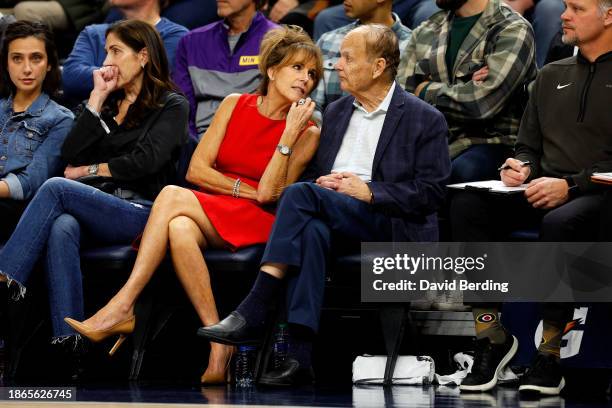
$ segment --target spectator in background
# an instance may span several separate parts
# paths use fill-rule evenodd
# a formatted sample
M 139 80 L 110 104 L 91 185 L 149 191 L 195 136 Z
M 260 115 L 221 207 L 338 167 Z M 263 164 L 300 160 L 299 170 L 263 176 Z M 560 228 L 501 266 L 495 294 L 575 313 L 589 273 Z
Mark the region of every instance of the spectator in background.
M 217 15 L 216 6 L 216 0 L 169 0 L 167 6 L 163 7 L 161 11 L 161 16 L 166 18 L 171 21 L 183 26 L 190 30 L 209 24 L 219 19 Z M 119 8 L 113 7 L 109 12 L 105 22 L 110 23 L 114 22 L 123 18 L 123 14 Z
M 324 34 L 317 43 L 323 54 L 324 62 L 324 77 L 312 94 L 312 98 L 317 105 L 317 119 L 321 119 L 321 114 L 330 103 L 347 94 L 341 90 L 339 77 L 335 67 L 340 58 L 340 45 L 346 34 L 361 24 L 380 24 L 390 27 L 398 38 L 400 53 L 400 60 L 398 70 L 399 75 L 395 78 L 400 87 L 405 87 L 407 69 L 405 65 L 408 60 L 406 50 L 411 34 L 410 29 L 403 25 L 397 15 L 392 12 L 392 0 L 345 0 L 344 5 L 346 15 L 357 20 L 345 26 Z
M 281 24 L 291 24 L 303 27 L 311 37 L 313 34 L 313 28 L 314 20 L 319 13 L 330 5 L 330 0 L 278 0 L 275 2 L 269 2 L 270 9 L 269 18 L 274 22 Z
M 192 31 L 182 38 L 177 46 L 176 63 L 173 78 L 190 102 L 190 129 L 193 136 L 199 139 L 210 125 L 213 117 L 222 100 L 231 93 L 250 93 L 256 90 L 262 77 L 258 68 L 260 43 L 266 33 L 277 26 L 262 15 L 258 10 L 263 4 L 263 0 L 229 0 L 218 3 L 217 14 L 224 19 Z
M 60 73 L 57 55 L 51 33 L 46 26 L 40 23 L 16 22 L 8 26 L 2 50 L 0 93 L 0 128 L 2 132 L 0 139 L 0 241 L 5 241 L 13 231 L 28 201 L 48 178 L 58 174 L 62 168 L 60 150 L 65 138 L 73 123 L 73 115 L 69 110 L 50 99 L 56 95 L 60 85 Z
M 107 56 L 103 67 L 94 71 L 94 86 L 87 104 L 64 142 L 61 155 L 69 165 L 65 169 L 64 178 L 54 177 L 43 184 L 29 204 L 15 230 L 0 252 L 0 274 L 16 288 L 18 297 L 23 297 L 36 263 L 42 260 L 46 277 L 52 327 L 52 342 L 75 345 L 80 337 L 62 320 L 65 315 L 83 317 L 83 295 L 79 252 L 82 241 L 102 244 L 128 244 L 144 229 L 152 202 L 164 186 L 175 181 L 175 160 L 181 145 L 187 141 L 188 104 L 184 97 L 176 93 L 170 80 L 165 53 L 159 35 L 151 25 L 131 19 L 111 26 L 106 37 Z M 100 176 L 104 178 L 81 179 L 86 176 Z
M 524 107 L 525 86 L 536 77 L 535 49 L 533 32 L 529 23 L 498 0 L 437 0 L 437 5 L 444 10 L 434 15 L 414 31 L 406 53 L 409 59 L 407 65 L 408 73 L 399 73 L 407 78 L 406 89 L 437 108 L 445 115 L 450 129 L 449 149 L 452 162 L 451 183 L 498 178 L 498 165 L 512 152 Z
M 73 31 L 75 36 L 86 26 L 90 24 L 102 21 L 108 9 L 106 0 L 32 0 L 28 1 L 19 1 L 15 6 L 13 12 L 17 20 L 38 21 L 44 22 L 55 32 L 64 32 Z
M 87 98 L 93 87 L 93 72 L 101 67 L 106 57 L 106 52 L 104 47 L 106 30 L 109 28 L 109 24 L 94 24 L 86 27 L 79 35 L 69 56 L 64 64 L 63 75 L 63 83 L 64 95 L 69 102 L 79 102 Z M 187 33 L 187 29 L 159 15 L 164 0 L 110 0 L 111 4 L 122 10 L 128 20 L 132 19 L 144 21 L 155 26 L 163 41 L 167 54 L 167 60 L 172 71 L 176 47 L 181 37 Z
M 434 0 L 394 0 L 393 5 L 393 11 L 398 14 L 403 24 L 412 29 L 416 28 L 422 22 L 426 20 L 432 15 L 439 10 Z M 351 19 L 345 14 L 345 10 L 342 5 L 333 6 L 321 11 L 317 16 L 314 22 L 314 38 L 317 42 L 323 34 L 350 23 Z M 353 0 L 352 3 L 359 4 L 361 0 Z
M 544 64 L 554 37 L 559 31 L 561 27 L 561 21 L 560 17 L 565 8 L 563 0 L 503 0 L 511 7 L 530 21 L 534 29 L 536 45 L 536 59 L 537 65 L 541 68 Z

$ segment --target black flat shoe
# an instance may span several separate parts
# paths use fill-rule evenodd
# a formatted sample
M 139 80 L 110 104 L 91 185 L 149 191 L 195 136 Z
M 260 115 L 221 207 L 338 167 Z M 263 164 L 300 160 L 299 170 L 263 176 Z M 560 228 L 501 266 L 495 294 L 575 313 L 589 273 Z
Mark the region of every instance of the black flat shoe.
M 260 327 L 251 327 L 240 313 L 234 311 L 227 317 L 218 323 L 214 325 L 199 328 L 197 332 L 198 336 L 204 337 L 214 342 L 230 345 L 248 345 L 261 343 L 263 335 L 263 329 Z
M 309 385 L 314 383 L 314 373 L 312 367 L 301 367 L 299 362 L 293 358 L 288 357 L 281 365 L 278 369 L 273 370 L 267 373 L 263 374 L 258 384 L 268 386 L 285 387 L 303 385 Z

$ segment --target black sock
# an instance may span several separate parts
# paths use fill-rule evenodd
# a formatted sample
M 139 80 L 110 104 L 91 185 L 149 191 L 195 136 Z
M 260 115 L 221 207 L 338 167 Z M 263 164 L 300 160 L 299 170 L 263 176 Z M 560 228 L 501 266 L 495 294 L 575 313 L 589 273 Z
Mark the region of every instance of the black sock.
M 311 358 L 312 354 L 312 349 L 314 336 L 314 332 L 308 327 L 297 324 L 289 324 L 289 330 L 290 338 L 289 345 L 288 356 L 297 360 L 300 364 L 300 368 L 307 368 L 311 366 L 312 362 Z
M 282 280 L 275 277 L 265 272 L 260 271 L 250 292 L 247 296 L 236 309 L 246 320 L 248 324 L 253 327 L 264 326 L 268 307 L 276 302 L 276 296 L 281 287 Z

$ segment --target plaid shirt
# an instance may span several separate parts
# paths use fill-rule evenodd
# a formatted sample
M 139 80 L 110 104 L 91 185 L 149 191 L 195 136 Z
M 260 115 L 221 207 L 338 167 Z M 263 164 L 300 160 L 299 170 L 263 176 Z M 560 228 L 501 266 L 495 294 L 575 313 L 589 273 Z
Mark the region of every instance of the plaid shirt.
M 432 81 L 419 96 L 440 110 L 446 117 L 450 131 L 449 149 L 452 159 L 472 145 L 487 143 L 514 145 L 526 99 L 526 86 L 536 77 L 535 46 L 533 31 L 529 23 L 498 0 L 489 0 L 487 7 L 462 44 L 451 73 L 447 68 L 445 58 L 453 13 L 439 12 L 415 29 L 406 51 L 408 62 L 405 66 L 406 71 L 400 71 L 398 75 L 407 78 L 406 91 L 413 92 L 422 81 Z M 472 82 L 472 74 L 484 66 L 488 67 L 489 73 L 483 82 Z
M 323 112 L 327 105 L 332 102 L 347 94 L 342 91 L 340 87 L 340 82 L 334 66 L 340 57 L 340 46 L 342 41 L 348 32 L 360 25 L 358 21 L 354 22 L 322 35 L 316 45 L 322 50 L 324 74 L 316 89 L 314 89 L 310 96 L 316 103 L 318 112 Z M 405 51 L 411 36 L 411 30 L 402 24 L 398 16 L 393 12 L 394 24 L 390 27 L 396 34 L 399 40 L 400 58 L 400 62 L 396 79 L 399 84 L 403 87 L 406 81 L 406 64 L 408 59 Z

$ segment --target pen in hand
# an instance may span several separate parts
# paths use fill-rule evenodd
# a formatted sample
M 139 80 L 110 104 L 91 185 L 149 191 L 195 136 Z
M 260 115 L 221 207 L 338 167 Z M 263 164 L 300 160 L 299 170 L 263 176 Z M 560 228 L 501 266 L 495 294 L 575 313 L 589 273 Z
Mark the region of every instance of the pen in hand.
M 511 166 L 507 164 L 504 164 L 498 168 L 498 171 L 501 171 L 506 170 L 511 168 Z M 523 167 L 531 164 L 531 162 L 529 161 L 524 161 L 526 162 L 521 162 L 521 167 Z

